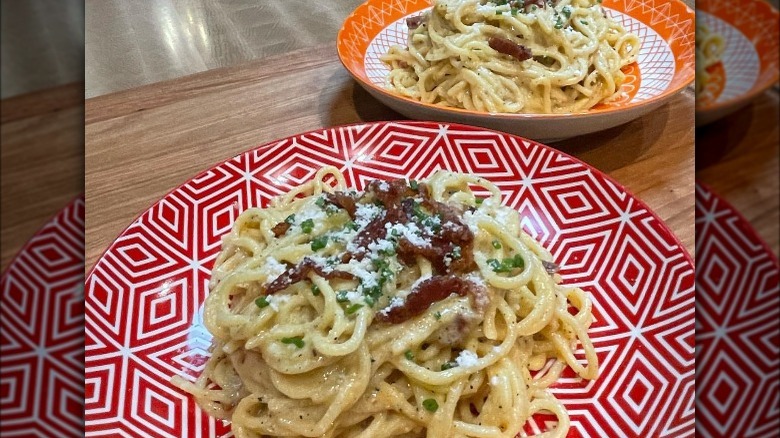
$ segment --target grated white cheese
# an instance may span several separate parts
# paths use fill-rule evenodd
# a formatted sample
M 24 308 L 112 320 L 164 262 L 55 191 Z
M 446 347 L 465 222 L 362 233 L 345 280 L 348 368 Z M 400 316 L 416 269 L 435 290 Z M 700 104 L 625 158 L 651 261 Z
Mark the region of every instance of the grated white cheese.
M 388 236 L 392 238 L 394 233 L 407 239 L 412 244 L 416 246 L 425 247 L 430 246 L 430 241 L 421 236 L 421 231 L 415 223 L 410 222 L 406 224 L 395 224 L 391 225 L 390 223 L 385 224 L 385 227 L 388 231 Z
M 375 259 L 381 256 L 379 253 L 385 251 L 383 252 L 388 252 L 394 250 L 394 246 L 392 242 L 384 239 L 379 239 L 374 242 L 368 243 L 368 250 L 371 252 L 370 257 L 371 259 Z
M 405 301 L 403 298 L 399 297 L 393 297 L 390 301 L 388 306 L 382 309 L 379 313 L 386 315 L 390 312 L 389 311 L 395 308 L 400 307 L 404 305 Z
M 355 218 L 355 222 L 361 229 L 368 225 L 371 221 L 381 214 L 382 210 L 379 206 L 372 204 L 362 204 L 360 203 L 356 205 Z
M 279 310 L 280 305 L 287 303 L 292 297 L 289 295 L 267 295 L 266 298 L 270 308 L 276 312 L 280 311 Z
M 298 212 L 295 214 L 295 221 L 291 228 L 296 233 L 301 232 L 300 224 L 310 218 L 316 226 L 326 220 L 327 216 L 324 210 L 314 204 L 308 204 Z
M 503 379 L 498 376 L 495 375 L 490 378 L 490 385 L 495 386 L 499 386 L 501 382 Z
M 313 254 L 306 257 L 310 259 L 322 268 L 322 271 L 327 274 L 333 272 L 333 267 L 329 265 L 328 260 L 324 257 L 318 254 Z
M 479 360 L 477 355 L 473 352 L 469 350 L 463 350 L 455 360 L 460 367 L 468 367 L 477 365 Z
M 268 279 L 275 279 L 287 271 L 287 266 L 281 263 L 273 257 L 269 256 L 266 260 L 265 264 L 260 272 L 265 273 Z
M 360 279 L 362 287 L 358 289 L 369 288 L 378 285 L 377 277 L 378 273 L 371 271 L 373 267 L 370 260 L 366 257 L 361 261 L 354 259 L 350 260 L 348 264 L 346 265 L 344 270 L 351 273 Z
M 390 188 L 388 183 L 385 181 L 380 181 L 378 185 L 379 189 L 384 192 L 387 192 L 389 189 Z
M 363 294 L 358 291 L 350 291 L 345 294 L 345 295 L 348 300 L 353 304 L 358 303 L 362 303 L 363 301 Z

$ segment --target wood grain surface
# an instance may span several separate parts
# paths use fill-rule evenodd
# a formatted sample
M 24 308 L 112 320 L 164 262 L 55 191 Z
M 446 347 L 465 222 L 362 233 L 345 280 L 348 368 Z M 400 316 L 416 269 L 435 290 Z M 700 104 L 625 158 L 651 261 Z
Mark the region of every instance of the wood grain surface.
M 752 104 L 732 115 L 697 130 L 696 134 L 697 180 L 707 185 L 742 214 L 751 224 L 776 255 L 780 253 L 780 133 L 777 120 L 780 115 L 780 95 L 776 87 L 757 98 Z
M 169 191 L 211 166 L 258 145 L 313 129 L 357 122 L 403 118 L 382 105 L 356 84 L 341 65 L 331 43 L 320 46 L 238 66 L 219 69 L 86 100 L 85 108 L 86 222 L 86 268 L 90 269 L 107 247 L 136 217 Z M 694 247 L 694 99 L 691 90 L 686 90 L 649 115 L 626 125 L 596 134 L 569 140 L 553 145 L 605 171 L 643 200 L 667 223 L 691 253 Z
M 0 140 L 2 144 L 0 182 L 0 219 L 2 223 L 1 244 L 2 260 L 0 270 L 4 270 L 13 257 L 34 234 L 52 217 L 83 191 L 84 154 L 83 141 L 83 101 L 84 83 L 76 83 L 14 97 L 0 101 Z

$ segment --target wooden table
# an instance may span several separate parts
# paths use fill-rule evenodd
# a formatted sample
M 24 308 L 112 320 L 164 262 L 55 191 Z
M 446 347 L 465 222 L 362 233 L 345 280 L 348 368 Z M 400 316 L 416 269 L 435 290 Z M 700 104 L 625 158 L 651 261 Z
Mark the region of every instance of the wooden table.
M 88 271 L 106 248 L 132 220 L 169 191 L 206 168 L 260 144 L 313 129 L 363 121 L 402 119 L 400 115 L 383 106 L 355 83 L 340 63 L 332 43 L 273 58 L 198 74 L 86 100 L 85 108 L 86 222 L 86 267 Z M 607 172 L 648 204 L 672 229 L 692 254 L 694 246 L 694 98 L 691 90 L 686 90 L 652 114 L 621 127 L 585 137 L 568 140 L 554 145 Z
M 76 83 L 1 100 L 0 141 L 2 145 L 0 183 L 0 219 L 2 223 L 0 269 L 4 269 L 19 250 L 46 222 L 83 192 L 84 153 L 83 142 L 83 83 Z
M 696 133 L 697 181 L 707 184 L 710 188 L 737 209 L 751 224 L 776 255 L 780 253 L 780 161 L 780 129 L 778 125 L 780 93 L 776 87 L 762 95 L 743 110 L 709 125 L 698 129 Z

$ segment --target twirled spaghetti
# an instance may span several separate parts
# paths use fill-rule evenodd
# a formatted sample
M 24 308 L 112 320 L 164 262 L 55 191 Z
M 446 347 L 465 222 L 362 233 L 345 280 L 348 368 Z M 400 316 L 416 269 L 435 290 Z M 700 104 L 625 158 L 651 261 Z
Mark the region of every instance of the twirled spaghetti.
M 422 15 L 407 20 L 410 30 L 407 47 L 394 46 L 381 59 L 392 68 L 387 79 L 387 87 L 402 95 L 427 103 L 494 113 L 570 113 L 586 111 L 599 103 L 618 97 L 626 76 L 621 69 L 635 62 L 640 46 L 639 38 L 608 17 L 599 0 L 436 0 L 433 8 Z
M 703 24 L 697 24 L 696 29 L 695 43 L 696 49 L 696 65 L 695 88 L 696 95 L 699 99 L 713 97 L 709 93 L 707 86 L 710 81 L 710 74 L 707 70 L 720 62 L 725 49 L 725 41 L 722 35 L 710 31 L 709 27 Z
M 567 365 L 585 379 L 597 378 L 597 357 L 587 333 L 592 318 L 590 301 L 582 289 L 562 287 L 550 254 L 521 229 L 518 212 L 502 206 L 500 190 L 482 177 L 439 171 L 424 182 L 372 181 L 364 192 L 347 191 L 344 178 L 335 168 L 325 167 L 311 181 L 272 201 L 268 208 L 243 211 L 225 240 L 212 272 L 211 291 L 205 304 L 204 322 L 214 337 L 211 357 L 195 382 L 176 376 L 173 383 L 192 394 L 207 413 L 230 421 L 237 438 L 269 436 L 341 437 L 513 437 L 536 412 L 554 413 L 559 424 L 545 436 L 564 437 L 570 425 L 564 406 L 547 390 Z M 491 195 L 483 200 L 475 196 L 470 187 L 481 187 Z M 584 357 L 574 356 L 578 347 L 584 348 Z

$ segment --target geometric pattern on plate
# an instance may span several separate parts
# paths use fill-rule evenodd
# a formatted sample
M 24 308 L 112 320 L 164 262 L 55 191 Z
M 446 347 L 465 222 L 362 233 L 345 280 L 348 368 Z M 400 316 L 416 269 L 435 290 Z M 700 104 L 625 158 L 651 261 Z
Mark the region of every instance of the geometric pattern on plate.
M 692 261 L 676 238 L 649 208 L 604 174 L 565 154 L 538 143 L 510 135 L 466 126 L 423 122 L 388 123 L 384 122 L 323 129 L 273 142 L 237 156 L 201 174 L 169 193 L 133 222 L 98 261 L 86 281 L 86 436 L 211 437 L 229 436 L 229 426 L 206 416 L 189 396 L 170 385 L 169 377 L 182 373 L 194 379 L 207 358 L 210 336 L 202 326 L 201 315 L 211 267 L 220 248 L 220 241 L 240 212 L 251 206 L 265 206 L 270 199 L 306 181 L 324 164 L 341 169 L 349 185 L 360 189 L 373 178 L 424 178 L 438 169 L 480 174 L 501 188 L 505 204 L 520 211 L 523 227 L 553 252 L 565 283 L 582 287 L 593 296 L 595 321 L 589 331 L 601 363 L 601 377 L 586 383 L 567 371 L 551 390 L 565 403 L 572 420 L 571 436 L 694 436 L 694 271 Z M 528 433 L 546 424 L 541 416 L 528 423 Z
M 704 437 L 738 436 L 747 438 L 771 436 L 780 424 L 780 414 L 777 403 L 780 392 L 778 381 L 780 377 L 780 328 L 777 323 L 780 316 L 780 269 L 777 258 L 740 214 L 705 186 L 696 185 L 696 249 L 698 266 L 696 308 L 697 325 L 696 338 L 699 393 L 697 399 L 697 435 Z
M 83 419 L 84 395 L 83 377 L 84 331 L 84 199 L 80 196 L 46 223 L 25 245 L 8 266 L 0 281 L 1 300 L 0 313 L 0 327 L 2 331 L 0 370 L 2 436 L 45 437 L 57 436 L 78 437 L 84 434 Z

